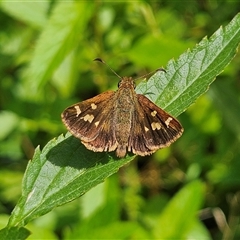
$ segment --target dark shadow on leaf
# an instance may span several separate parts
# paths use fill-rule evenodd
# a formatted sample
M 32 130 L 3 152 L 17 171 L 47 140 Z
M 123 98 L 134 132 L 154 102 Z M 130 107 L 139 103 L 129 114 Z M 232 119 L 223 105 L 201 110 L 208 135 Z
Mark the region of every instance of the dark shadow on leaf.
M 116 156 L 114 152 L 94 152 L 89 150 L 82 144 L 80 140 L 71 135 L 69 136 L 66 135 L 66 137 L 63 141 L 59 142 L 56 146 L 52 147 L 46 155 L 47 160 L 51 162 L 54 165 L 62 167 L 72 167 L 76 169 L 88 169 L 98 165 L 104 165 L 113 162 L 117 161 L 120 166 L 122 162 L 126 162 L 126 159 L 132 158 L 135 155 L 131 153 L 127 153 L 127 157 L 121 159 Z
M 98 152 L 94 152 L 87 149 L 86 148 L 81 142 L 81 141 L 73 136 L 70 136 L 64 140 L 51 149 L 47 154 L 47 158 L 52 164 L 63 167 L 69 166 L 74 168 L 77 169 L 86 169 L 96 166 L 94 165 L 102 164 L 100 165 L 107 164 L 109 161 L 114 160 L 119 160 L 115 155 L 115 153 Z

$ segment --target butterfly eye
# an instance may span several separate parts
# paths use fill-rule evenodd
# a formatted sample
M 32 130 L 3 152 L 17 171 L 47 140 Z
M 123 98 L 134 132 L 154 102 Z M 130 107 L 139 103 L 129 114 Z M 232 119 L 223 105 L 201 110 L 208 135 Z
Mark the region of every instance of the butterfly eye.
M 136 83 L 134 81 L 133 83 L 133 87 L 135 90 L 136 86 Z
M 121 79 L 118 83 L 118 89 L 120 86 L 122 81 Z

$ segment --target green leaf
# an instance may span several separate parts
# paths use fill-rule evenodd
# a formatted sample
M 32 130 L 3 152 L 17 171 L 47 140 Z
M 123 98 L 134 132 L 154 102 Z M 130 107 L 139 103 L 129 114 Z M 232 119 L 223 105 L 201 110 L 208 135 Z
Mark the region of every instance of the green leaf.
M 185 239 L 185 238 L 194 226 L 192 224 L 196 219 L 196 214 L 200 207 L 202 203 L 203 198 L 204 188 L 203 184 L 199 181 L 195 181 L 190 183 L 182 189 L 175 195 L 164 209 L 157 221 L 154 229 L 153 230 L 154 235 L 156 239 Z M 183 219 L 183 216 L 187 216 L 188 217 Z
M 138 85 L 137 92 L 147 95 L 149 99 L 150 99 L 165 110 L 175 116 L 177 116 L 185 110 L 189 106 L 196 101 L 199 96 L 206 92 L 210 85 L 214 80 L 218 74 L 220 74 L 229 63 L 235 55 L 240 41 L 240 14 L 237 14 L 233 20 L 224 28 L 220 27 L 213 35 L 210 39 L 204 38 L 193 50 L 183 53 L 176 61 L 172 60 L 168 63 L 166 70 L 168 72 L 158 72 L 147 82 Z
M 193 226 L 189 232 L 188 231 L 188 235 L 186 239 L 194 239 L 199 240 L 197 239 L 208 240 L 212 240 L 213 238 L 212 239 L 211 235 L 208 230 L 204 224 L 205 223 L 203 223 L 198 220 L 193 220 L 192 226 Z
M 234 91 L 234 87 L 231 83 L 227 82 L 218 82 L 209 92 L 210 95 L 213 99 L 215 104 L 218 108 L 222 115 L 225 122 L 228 127 L 232 132 L 232 133 L 236 135 L 239 140 L 240 138 L 240 126 L 239 122 L 240 116 L 240 103 L 238 93 Z
M 75 82 L 77 79 L 79 64 L 79 59 L 77 51 L 72 51 L 64 60 L 57 69 L 54 74 L 52 79 L 52 83 L 58 91 L 60 95 L 64 96 L 65 98 L 69 98 L 72 96 L 73 90 L 76 86 Z
M 27 229 L 22 227 L 20 228 L 15 227 L 7 228 L 7 227 L 5 228 L 0 230 L 0 239 L 3 240 L 10 240 L 8 239 L 15 240 L 15 239 L 18 240 L 23 240 L 27 238 L 30 234 L 30 233 Z
M 73 233 L 69 236 L 67 236 L 67 239 L 79 239 L 79 235 L 82 239 L 131 239 L 131 237 L 134 233 L 135 232 L 141 231 L 145 236 L 147 235 L 143 229 L 135 222 L 131 222 L 125 221 L 127 222 L 122 222 L 116 221 L 100 227 L 93 227 L 87 232 L 82 233 L 81 225 L 77 231 Z
M 18 1 L 1 1 L 1 9 L 13 17 L 28 24 L 29 24 L 34 27 L 42 27 L 46 24 L 47 18 L 47 13 L 49 8 L 50 2 L 46 1 L 28 1 L 30 2 L 24 1 L 26 2 Z
M 1 140 L 8 136 L 13 130 L 13 129 L 17 127 L 19 123 L 19 119 L 17 115 L 12 112 L 8 111 L 2 111 L 0 114 L 0 127 L 1 125 L 0 140 Z
M 64 2 L 58 2 L 51 16 L 47 25 L 44 29 L 37 44 L 29 67 L 25 73 L 25 80 L 24 84 L 20 89 L 20 94 L 25 98 L 35 100 L 40 98 L 41 99 L 43 95 L 44 87 L 48 79 L 60 64 L 71 51 L 75 49 L 85 28 L 92 9 L 91 3 L 84 1 L 69 1 L 68 3 Z
M 152 69 L 160 67 L 160 64 L 164 64 L 168 62 L 170 58 L 174 58 L 172 57 L 177 56 L 180 54 L 190 46 L 193 46 L 192 42 L 189 41 L 187 42 L 180 41 L 176 39 L 173 39 L 172 36 L 160 35 L 155 36 L 149 35 L 147 35 L 134 45 L 133 46 L 127 54 L 127 55 L 134 63 L 144 67 L 148 67 Z M 158 60 L 156 62 L 156 59 L 160 59 Z M 145 56 L 144 58 L 142 57 Z
M 37 147 L 33 160 L 29 164 L 23 182 L 23 192 L 21 198 L 13 212 L 8 226 L 22 226 L 33 219 L 50 211 L 55 207 L 71 201 L 80 196 L 112 174 L 116 172 L 119 168 L 133 159 L 133 157 L 128 157 L 121 159 L 116 158 L 114 153 L 96 153 L 89 151 L 81 144 L 79 140 L 68 135 L 65 138 L 61 136 L 56 140 L 51 140 L 41 152 Z M 174 115 L 180 114 L 202 94 L 206 91 L 210 84 L 214 79 L 232 59 L 235 53 L 240 40 L 240 16 L 239 13 L 225 29 L 220 28 L 209 40 L 205 39 L 191 51 L 184 53 L 178 60 L 169 62 L 167 69 L 167 73 L 160 72 L 156 74 L 146 83 L 140 83 L 137 91 L 147 94 L 152 100 L 169 112 Z M 194 209 L 189 210 L 190 215 L 196 209 L 198 201 L 195 200 L 197 204 L 192 204 Z M 40 77 L 41 83 L 49 74 Z M 193 196 L 187 196 L 187 200 Z M 185 206 L 180 206 L 184 209 Z
M 23 181 L 23 189 L 22 196 L 19 201 L 14 210 L 9 221 L 9 226 L 23 226 L 33 219 L 50 211 L 55 207 L 62 205 L 75 199 L 82 195 L 96 185 L 104 181 L 109 176 L 118 171 L 119 168 L 133 159 L 133 157 L 127 157 L 124 159 L 120 159 L 116 158 L 114 152 L 111 156 L 106 153 L 96 153 L 89 151 L 82 145 L 78 139 L 68 134 L 66 137 L 60 136 L 58 139 L 50 141 L 41 152 L 39 148 L 36 149 L 33 159 L 29 162 Z
M 121 201 L 120 188 L 119 184 L 116 180 L 118 180 L 117 175 L 113 175 L 106 180 L 104 184 L 100 184 L 92 189 L 83 196 L 82 197 L 81 202 L 82 216 L 82 220 L 79 224 L 74 227 L 73 231 L 73 235 L 76 234 L 84 238 L 88 238 L 93 235 L 93 228 L 97 231 L 106 227 L 114 222 L 118 222 L 121 217 L 121 204 L 119 204 Z M 90 207 L 92 212 L 86 216 L 83 211 L 86 207 L 90 209 Z M 99 192 L 99 187 L 104 186 L 104 193 Z M 99 199 L 102 202 L 99 205 Z M 98 195 L 96 192 L 97 189 Z

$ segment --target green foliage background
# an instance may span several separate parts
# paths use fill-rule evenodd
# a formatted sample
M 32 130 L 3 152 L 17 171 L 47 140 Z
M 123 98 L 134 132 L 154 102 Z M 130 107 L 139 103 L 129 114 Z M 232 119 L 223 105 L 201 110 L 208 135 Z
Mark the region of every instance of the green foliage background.
M 178 115 L 194 101 L 219 72 L 218 66 L 231 60 L 230 52 L 234 53 L 236 46 L 231 43 L 225 29 L 214 36 L 226 35 L 224 39 L 226 45 L 224 57 L 214 60 L 212 65 L 202 62 L 192 61 L 190 71 L 178 71 L 179 63 L 190 59 L 188 48 L 192 49 L 203 37 L 212 35 L 221 25 L 226 26 L 240 10 L 240 4 L 236 1 L 130 1 L 122 2 L 94 1 L 56 1 L 20 2 L 0 1 L 0 8 L 0 147 L 0 228 L 4 228 L 8 223 L 12 210 L 16 207 L 9 223 L 10 230 L 0 231 L 0 238 L 25 239 L 31 230 L 30 239 L 60 239 L 101 238 L 136 239 L 143 238 L 163 239 L 167 238 L 216 239 L 239 239 L 240 187 L 240 149 L 239 145 L 240 127 L 240 86 L 239 81 L 240 59 L 238 54 L 210 87 L 210 89 L 182 114 L 178 117 L 185 129 L 184 135 L 169 148 L 161 150 L 149 157 L 137 158 L 130 156 L 122 160 L 115 159 L 114 155 L 87 153 L 77 140 L 68 135 L 57 137 L 66 131 L 60 119 L 60 114 L 67 106 L 95 95 L 108 89 L 116 89 L 118 80 L 107 68 L 91 61 L 97 57 L 101 57 L 121 76 L 139 77 L 162 66 L 166 68 L 168 78 L 173 82 L 179 81 L 179 87 L 192 81 L 197 85 L 185 96 L 177 93 L 174 104 L 170 104 L 172 89 L 168 90 L 163 84 L 166 80 L 163 75 L 142 83 L 138 86 L 137 91 L 143 93 L 173 114 Z M 208 42 L 205 38 L 197 47 L 197 54 L 201 45 L 206 51 Z M 32 164 L 27 165 L 38 145 L 42 150 L 37 149 Z M 37 192 L 32 187 L 33 179 L 38 179 Z M 217 50 L 210 49 L 210 56 L 214 59 Z M 27 167 L 27 172 L 22 187 L 22 178 Z M 49 162 L 48 155 L 57 157 Z M 42 189 L 47 189 L 46 194 L 41 196 Z M 219 50 L 224 53 L 223 48 L 220 41 Z M 68 201 L 72 201 L 58 208 L 54 208 Z M 184 56 L 179 61 L 179 55 L 185 52 Z M 105 182 L 91 188 L 106 178 Z M 87 192 L 80 199 L 72 200 Z M 208 66 L 203 72 L 204 63 Z M 118 171 L 118 167 L 127 164 Z M 50 141 L 54 136 L 58 139 Z M 198 70 L 201 74 L 197 79 Z

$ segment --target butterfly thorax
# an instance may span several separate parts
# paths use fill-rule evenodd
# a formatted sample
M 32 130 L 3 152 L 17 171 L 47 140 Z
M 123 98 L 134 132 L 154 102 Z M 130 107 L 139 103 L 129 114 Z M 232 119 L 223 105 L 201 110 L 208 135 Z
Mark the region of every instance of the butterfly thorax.
M 133 116 L 136 99 L 136 94 L 134 90 L 135 85 L 132 79 L 133 78 L 123 77 L 119 84 L 119 88 L 116 93 L 115 96 L 115 100 L 116 102 L 114 118 L 115 122 L 115 133 L 118 144 L 117 151 L 116 150 L 117 156 L 121 157 L 125 156 L 127 149 L 129 136 L 130 136 L 132 117 Z

